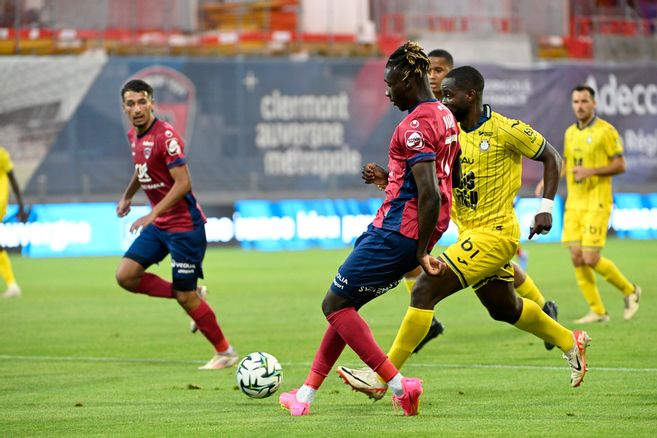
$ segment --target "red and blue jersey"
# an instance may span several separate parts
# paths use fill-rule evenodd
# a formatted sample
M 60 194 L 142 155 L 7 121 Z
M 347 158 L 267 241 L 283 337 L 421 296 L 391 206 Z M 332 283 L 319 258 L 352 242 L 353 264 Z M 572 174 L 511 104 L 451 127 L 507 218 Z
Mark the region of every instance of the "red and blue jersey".
M 429 244 L 430 250 L 446 230 L 449 224 L 452 196 L 452 185 L 451 174 L 455 159 L 460 147 L 458 140 L 459 128 L 453 115 L 443 104 L 436 100 L 429 100 L 421 103 L 409 111 L 409 113 L 396 128 L 390 143 L 388 169 L 388 183 L 385 190 L 386 196 L 373 221 L 375 227 L 397 232 L 412 239 L 418 239 L 418 189 L 411 171 L 412 166 L 420 162 L 435 161 L 441 199 L 441 207 L 437 224 Z
M 134 127 L 128 133 L 128 138 L 132 151 L 132 157 L 140 184 L 153 207 L 160 202 L 172 188 L 174 181 L 168 169 L 186 164 L 184 141 L 175 131 L 171 125 L 163 121 L 156 119 L 146 132 L 138 135 Z M 206 219 L 191 190 L 179 201 L 155 220 L 154 225 L 166 231 L 177 232 L 190 231 L 205 223 Z

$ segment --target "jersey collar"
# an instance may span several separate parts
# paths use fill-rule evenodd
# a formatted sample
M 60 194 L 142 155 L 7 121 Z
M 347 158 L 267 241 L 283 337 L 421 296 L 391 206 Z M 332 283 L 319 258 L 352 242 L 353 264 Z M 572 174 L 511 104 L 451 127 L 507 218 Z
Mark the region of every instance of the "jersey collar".
M 137 138 L 141 138 L 149 133 L 152 128 L 153 130 L 153 128 L 158 121 L 157 117 L 156 119 L 155 117 L 154 120 L 150 127 L 144 132 L 140 134 L 137 134 Z
M 580 131 L 585 129 L 593 125 L 597 119 L 597 115 L 594 114 L 594 115 L 590 122 L 585 125 L 581 127 L 580 128 L 579 121 L 576 121 L 576 125 L 578 129 Z
M 483 108 L 483 112 L 479 120 L 476 125 L 472 128 L 471 129 L 467 129 L 461 126 L 461 129 L 466 132 L 470 132 L 474 131 L 480 127 L 491 118 L 491 115 L 492 111 L 489 105 L 484 103 Z
M 432 99 L 430 99 L 423 101 L 418 102 L 417 104 L 410 108 L 409 108 L 408 112 L 409 114 L 411 113 L 420 105 L 427 102 L 437 102 L 438 100 L 434 98 Z

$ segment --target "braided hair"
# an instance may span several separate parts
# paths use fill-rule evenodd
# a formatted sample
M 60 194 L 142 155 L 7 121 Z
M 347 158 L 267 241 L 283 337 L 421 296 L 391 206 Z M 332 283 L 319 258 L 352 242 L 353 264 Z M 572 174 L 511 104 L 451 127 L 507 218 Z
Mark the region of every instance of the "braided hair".
M 413 75 L 418 79 L 429 73 L 430 65 L 430 60 L 421 47 L 417 42 L 408 41 L 392 53 L 387 61 L 386 66 L 399 71 L 402 75 L 402 80 L 406 80 Z

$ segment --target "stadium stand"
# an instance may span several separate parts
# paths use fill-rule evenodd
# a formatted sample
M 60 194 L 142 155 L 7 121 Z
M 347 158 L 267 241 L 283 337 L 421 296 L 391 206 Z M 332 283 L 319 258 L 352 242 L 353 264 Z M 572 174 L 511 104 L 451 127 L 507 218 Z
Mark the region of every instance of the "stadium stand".
M 101 0 L 86 2 L 71 0 L 0 0 L 0 54 L 27 54 L 32 55 L 75 54 L 94 49 L 120 55 L 147 54 L 206 56 L 211 55 L 283 55 L 301 53 L 335 56 L 369 56 L 388 52 L 410 36 L 421 39 L 448 36 L 474 39 L 486 34 L 487 41 L 524 38 L 529 42 L 532 59 L 572 58 L 577 59 L 653 59 L 657 45 L 655 35 L 656 2 L 640 0 L 573 0 L 569 1 L 507 0 L 502 2 L 489 0 L 435 1 L 429 7 L 424 0 L 395 1 L 391 0 L 375 0 L 368 2 L 367 17 L 357 17 L 357 26 L 347 31 L 338 29 L 344 20 L 344 6 L 365 2 L 328 2 L 305 0 L 222 1 L 218 0 Z M 308 25 L 308 10 L 325 8 L 319 14 L 332 22 L 319 32 Z M 375 30 L 376 37 L 363 37 L 368 34 L 369 22 Z

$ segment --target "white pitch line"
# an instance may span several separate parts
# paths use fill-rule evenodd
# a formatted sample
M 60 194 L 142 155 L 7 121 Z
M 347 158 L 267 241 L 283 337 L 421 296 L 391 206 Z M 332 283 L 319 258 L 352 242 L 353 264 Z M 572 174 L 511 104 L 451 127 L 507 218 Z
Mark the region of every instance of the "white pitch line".
M 116 363 L 146 363 L 169 364 L 194 364 L 205 363 L 205 361 L 199 360 L 187 360 L 156 358 L 136 358 L 72 356 L 36 356 L 14 355 L 0 355 L 0 360 L 31 361 L 85 362 Z M 430 368 L 457 369 L 508 369 L 563 370 L 564 366 L 520 365 L 478 364 L 450 364 L 428 363 L 409 363 L 407 367 Z M 657 368 L 631 368 L 623 367 L 619 368 L 607 367 L 589 367 L 589 370 L 612 372 L 638 372 L 657 373 Z M 282 362 L 282 366 L 298 367 L 311 365 L 310 363 L 294 362 Z

